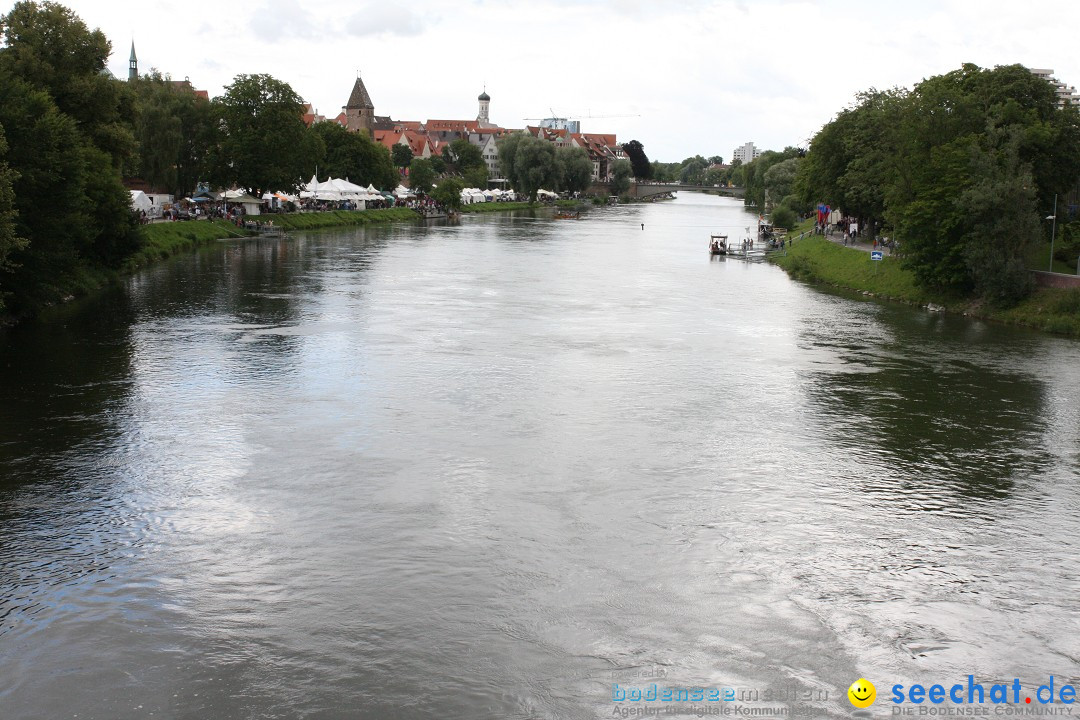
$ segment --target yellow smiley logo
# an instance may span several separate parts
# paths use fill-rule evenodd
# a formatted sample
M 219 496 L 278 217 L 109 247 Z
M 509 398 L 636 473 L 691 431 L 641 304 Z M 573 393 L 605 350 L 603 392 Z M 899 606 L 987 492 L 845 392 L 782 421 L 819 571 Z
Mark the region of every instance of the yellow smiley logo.
M 848 697 L 853 706 L 860 708 L 866 708 L 873 704 L 876 698 L 876 690 L 875 686 L 864 678 L 860 678 L 851 685 L 848 690 Z

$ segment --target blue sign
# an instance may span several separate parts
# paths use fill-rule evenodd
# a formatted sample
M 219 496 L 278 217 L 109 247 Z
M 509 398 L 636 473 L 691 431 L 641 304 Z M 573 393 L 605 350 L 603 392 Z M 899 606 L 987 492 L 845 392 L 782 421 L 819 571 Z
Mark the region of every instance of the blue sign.
M 871 251 L 871 257 L 872 261 L 879 261 L 883 260 L 883 251 Z

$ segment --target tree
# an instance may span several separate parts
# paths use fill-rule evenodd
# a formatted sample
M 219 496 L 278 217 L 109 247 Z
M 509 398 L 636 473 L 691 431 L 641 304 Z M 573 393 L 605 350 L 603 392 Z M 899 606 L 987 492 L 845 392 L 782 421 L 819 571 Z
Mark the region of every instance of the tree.
M 209 101 L 191 93 L 184 96 L 176 109 L 181 122 L 181 143 L 177 158 L 176 173 L 177 190 L 181 193 L 190 192 L 200 180 L 210 178 L 213 165 L 214 150 L 219 147 L 221 140 L 220 125 L 215 106 Z
M 511 185 L 514 185 L 516 173 L 516 162 L 517 150 L 522 141 L 529 136 L 524 132 L 516 132 L 508 135 L 497 141 L 500 168 L 502 173 L 502 177 L 510 181 Z
M 513 164 L 515 175 L 510 179 L 516 190 L 527 195 L 530 202 L 535 202 L 538 189 L 556 187 L 558 182 L 557 166 L 555 158 L 555 148 L 552 143 L 530 136 L 526 136 L 518 143 Z
M 971 162 L 973 174 L 978 179 L 960 196 L 959 203 L 967 212 L 971 228 L 964 240 L 964 258 L 973 279 L 975 291 L 984 298 L 1000 304 L 1013 304 L 1030 293 L 1032 282 L 1023 261 L 1030 248 L 1039 242 L 1041 234 L 1040 216 L 1036 211 L 1036 185 L 1031 163 L 1021 160 L 1022 130 L 1015 125 L 1005 129 L 990 128 L 985 138 L 993 144 L 975 151 Z
M 431 193 L 432 198 L 449 210 L 458 210 L 461 206 L 461 193 L 465 186 L 462 181 L 456 178 L 445 178 L 439 182 L 438 186 L 434 188 Z
M 709 163 L 713 165 L 722 165 L 723 161 L 722 157 L 718 155 L 709 158 Z
M 686 184 L 698 185 L 703 184 L 704 178 L 704 173 L 707 166 L 707 161 L 703 158 L 699 156 L 692 158 L 688 158 L 683 164 L 679 174 L 679 181 Z
M 130 169 L 130 174 L 139 176 L 152 187 L 177 194 L 177 169 L 183 138 L 183 125 L 180 108 L 183 103 L 183 96 L 174 90 L 170 82 L 155 72 L 132 83 L 135 96 L 135 135 L 138 147 Z
M 486 165 L 470 168 L 463 175 L 463 180 L 466 187 L 475 188 L 486 188 L 488 181 L 488 171 Z
M 14 221 L 14 236 L 26 240 L 5 244 L 5 265 L 16 268 L 4 278 L 5 303 L 13 312 L 31 310 L 68 294 L 79 268 L 94 265 L 115 266 L 142 242 L 133 224 L 130 197 L 120 181 L 120 168 L 129 158 L 135 143 L 126 122 L 134 113 L 130 88 L 102 73 L 110 48 L 101 31 L 90 31 L 71 11 L 53 3 L 19 2 L 0 21 L 4 41 L 0 49 L 0 124 L 7 142 L 5 177 L 12 191 L 7 193 L 0 180 L 0 194 L 13 197 L 15 215 L 6 213 L 6 221 Z
M 801 161 L 797 158 L 789 158 L 770 167 L 763 175 L 763 180 L 767 199 L 774 205 L 779 205 L 782 199 L 791 193 L 794 184 L 798 163 Z
M 774 226 L 789 229 L 793 227 L 797 221 L 796 213 L 790 208 L 784 205 L 778 205 L 771 215 L 771 221 Z
M 409 187 L 418 194 L 430 194 L 436 176 L 429 160 L 421 158 L 414 158 L 409 167 Z
M 4 301 L 6 286 L 5 280 L 8 272 L 13 269 L 8 258 L 12 252 L 24 248 L 27 244 L 25 239 L 18 236 L 16 231 L 15 220 L 17 214 L 13 184 L 18 177 L 17 173 L 9 168 L 5 159 L 7 148 L 2 126 L 0 126 L 0 312 L 4 307 Z
M 652 168 L 648 158 L 645 153 L 643 145 L 638 140 L 632 140 L 627 143 L 623 144 L 622 147 L 628 158 L 631 163 L 634 177 L 638 179 L 649 179 L 652 174 Z
M 413 153 L 410 147 L 401 143 L 397 143 L 392 146 L 391 155 L 394 167 L 405 168 L 409 167 L 414 157 Z
M 754 160 L 742 167 L 745 174 L 745 196 L 744 201 L 745 205 L 766 209 L 767 193 L 767 186 L 766 175 L 772 167 L 786 160 L 798 158 L 800 152 L 798 148 L 788 147 L 783 152 L 771 151 L 766 151 Z M 783 173 L 782 179 L 787 179 L 787 173 Z M 781 197 L 776 197 L 773 201 L 778 201 Z
M 486 167 L 480 148 L 463 139 L 456 139 L 444 148 L 443 153 L 444 158 L 447 163 L 449 171 L 461 175 L 472 168 Z
M 350 132 L 335 122 L 318 122 L 311 128 L 324 147 L 324 153 L 318 164 L 320 171 L 333 177 L 346 178 L 353 183 L 364 186 L 373 185 L 379 188 L 391 188 L 396 184 L 398 175 L 391 163 L 391 157 L 386 148 L 372 141 L 366 133 Z
M 33 88 L 43 90 L 50 96 L 60 112 L 73 118 L 84 138 L 108 153 L 117 166 L 134 148 L 134 139 L 125 122 L 132 114 L 132 99 L 125 84 L 102 72 L 111 53 L 111 44 L 99 29 L 91 30 L 70 9 L 53 2 L 22 1 L 15 4 L 10 12 L 0 20 L 6 46 L 3 50 L 4 63 L 15 77 L 23 78 Z
M 559 184 L 559 189 L 572 193 L 581 193 L 587 191 L 592 183 L 593 164 L 584 148 L 574 147 L 561 147 L 556 149 L 556 155 L 559 162 L 561 177 Z
M 629 190 L 631 184 L 632 170 L 631 164 L 628 160 L 620 159 L 613 164 L 613 178 L 611 182 L 611 190 L 613 194 L 621 196 Z
M 319 146 L 315 134 L 309 131 L 302 119 L 304 103 L 288 84 L 265 74 L 236 76 L 223 97 L 215 100 L 220 113 L 223 128 L 222 157 L 218 170 L 226 185 L 233 182 L 251 191 L 294 190 L 300 185 L 302 177 L 313 169 L 319 152 Z

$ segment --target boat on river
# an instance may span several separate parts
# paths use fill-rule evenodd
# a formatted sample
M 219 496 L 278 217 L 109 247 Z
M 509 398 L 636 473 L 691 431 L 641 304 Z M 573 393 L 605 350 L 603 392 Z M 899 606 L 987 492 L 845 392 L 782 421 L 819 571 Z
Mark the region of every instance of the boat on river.
M 728 236 L 724 235 L 715 234 L 711 236 L 710 249 L 710 256 L 725 255 L 728 253 L 728 248 L 727 244 Z

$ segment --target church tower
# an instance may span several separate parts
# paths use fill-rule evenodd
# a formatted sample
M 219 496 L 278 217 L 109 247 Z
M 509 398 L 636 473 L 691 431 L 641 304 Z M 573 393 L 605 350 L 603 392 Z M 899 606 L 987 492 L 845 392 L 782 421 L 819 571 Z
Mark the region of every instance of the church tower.
M 364 131 L 371 135 L 373 134 L 374 116 L 374 107 L 367 90 L 359 76 L 357 76 L 348 103 L 344 108 L 346 119 L 346 129 L 352 132 L 359 132 Z
M 479 105 L 479 113 L 477 119 L 479 127 L 484 128 L 492 127 L 489 117 L 489 109 L 490 97 L 486 92 L 486 88 L 478 97 Z
M 132 42 L 129 62 L 129 68 L 128 81 L 133 81 L 138 79 L 138 67 L 136 53 L 133 40 Z

